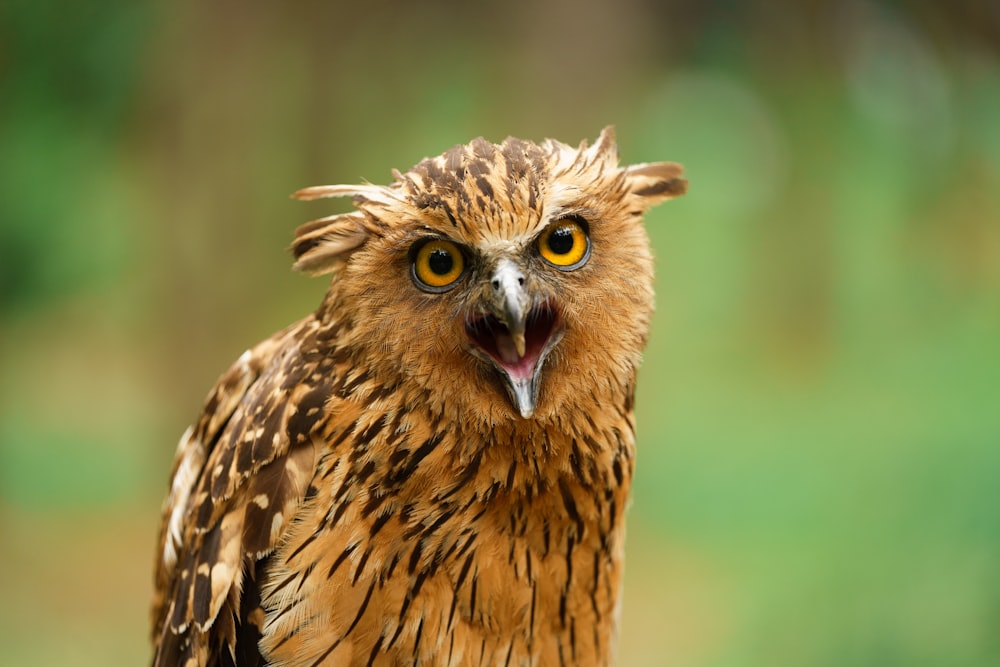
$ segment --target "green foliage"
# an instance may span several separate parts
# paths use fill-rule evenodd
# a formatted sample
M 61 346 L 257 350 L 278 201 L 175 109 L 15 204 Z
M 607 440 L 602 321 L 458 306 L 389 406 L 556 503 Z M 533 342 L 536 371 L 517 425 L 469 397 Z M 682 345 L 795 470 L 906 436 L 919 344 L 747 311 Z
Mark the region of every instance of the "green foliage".
M 622 662 L 629 665 L 992 665 L 1000 663 L 1000 493 L 1000 84 L 1000 57 L 971 10 L 906 14 L 880 7 L 826 15 L 788 2 L 781 19 L 733 10 L 676 15 L 651 7 L 628 15 L 588 1 L 566 16 L 553 2 L 522 10 L 381 4 L 363 9 L 328 4 L 234 12 L 185 1 L 164 9 L 133 3 L 32 4 L 18 0 L 0 9 L 0 519 L 8 540 L 0 570 L 11 613 L 0 616 L 0 642 L 17 663 L 131 664 L 144 652 L 145 579 L 174 444 L 217 374 L 247 346 L 316 306 L 324 285 L 289 274 L 285 246 L 296 224 L 338 205 L 289 203 L 287 193 L 318 182 L 375 181 L 475 134 L 575 141 L 615 122 L 625 162 L 670 159 L 686 164 L 690 194 L 654 211 L 647 220 L 658 260 L 658 312 L 640 384 L 638 468 L 630 540 Z M 62 571 L 88 561 L 97 562 L 91 587 Z M 41 637 L 63 626 L 66 645 Z

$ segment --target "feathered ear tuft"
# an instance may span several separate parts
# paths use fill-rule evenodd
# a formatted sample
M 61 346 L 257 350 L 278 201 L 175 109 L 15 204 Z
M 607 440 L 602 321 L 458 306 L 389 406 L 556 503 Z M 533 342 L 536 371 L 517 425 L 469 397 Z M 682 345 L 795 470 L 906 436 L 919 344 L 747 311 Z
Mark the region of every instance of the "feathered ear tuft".
M 345 254 L 361 246 L 368 237 L 369 232 L 365 227 L 362 214 L 355 212 L 326 217 L 306 223 L 297 228 L 294 240 L 290 248 L 296 260 L 293 269 L 315 276 L 333 272 Z
M 296 260 L 292 269 L 316 276 L 332 272 L 343 259 L 345 254 L 360 247 L 371 233 L 365 215 L 359 211 L 320 218 L 297 227 L 294 240 L 290 248 Z M 385 201 L 387 189 L 367 184 L 359 185 L 332 185 L 308 187 L 293 193 L 293 198 L 305 201 L 333 197 L 353 197 L 356 203 L 371 201 Z
M 615 136 L 615 128 L 611 125 L 604 127 L 594 144 L 589 150 L 590 157 L 590 161 L 595 161 L 599 159 L 612 162 L 617 162 L 618 156 L 618 151 Z
M 627 189 L 633 200 L 644 211 L 659 203 L 685 194 L 688 186 L 688 181 L 682 177 L 683 169 L 681 164 L 669 162 L 633 164 L 623 170 Z
M 615 127 L 610 125 L 604 128 L 593 145 L 589 145 L 586 139 L 582 141 L 574 153 L 570 153 L 574 166 L 581 170 L 588 170 L 594 168 L 600 171 L 606 168 L 615 170 L 618 160 L 618 151 L 615 139 Z

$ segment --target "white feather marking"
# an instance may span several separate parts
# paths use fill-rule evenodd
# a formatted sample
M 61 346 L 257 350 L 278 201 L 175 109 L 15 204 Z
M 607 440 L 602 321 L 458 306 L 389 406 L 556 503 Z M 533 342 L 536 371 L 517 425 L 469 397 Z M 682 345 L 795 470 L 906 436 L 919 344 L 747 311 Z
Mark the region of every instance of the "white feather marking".
M 202 466 L 205 456 L 204 448 L 200 442 L 192 440 L 193 428 L 189 426 L 182 436 L 178 445 L 177 456 L 182 457 L 176 471 L 168 498 L 168 505 L 171 509 L 167 534 L 164 545 L 163 561 L 168 571 L 176 565 L 178 557 L 177 550 L 182 540 L 181 530 L 188 499 L 194 486 L 198 473 Z
M 270 534 L 272 543 L 276 541 L 280 535 L 283 524 L 284 516 L 280 513 L 275 513 L 272 519 L 271 533 Z

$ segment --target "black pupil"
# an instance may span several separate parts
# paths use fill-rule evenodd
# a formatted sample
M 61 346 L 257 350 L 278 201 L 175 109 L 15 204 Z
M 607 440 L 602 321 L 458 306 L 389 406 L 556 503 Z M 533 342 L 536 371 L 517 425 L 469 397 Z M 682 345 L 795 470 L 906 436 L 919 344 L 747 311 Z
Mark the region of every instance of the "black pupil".
M 569 253 L 572 249 L 574 244 L 574 239 L 573 230 L 568 227 L 561 227 L 554 230 L 550 235 L 548 239 L 548 245 L 550 250 L 555 254 L 562 255 Z
M 447 275 L 452 271 L 454 264 L 454 259 L 449 251 L 440 248 L 431 251 L 428 261 L 428 265 L 431 271 L 435 274 L 441 276 Z

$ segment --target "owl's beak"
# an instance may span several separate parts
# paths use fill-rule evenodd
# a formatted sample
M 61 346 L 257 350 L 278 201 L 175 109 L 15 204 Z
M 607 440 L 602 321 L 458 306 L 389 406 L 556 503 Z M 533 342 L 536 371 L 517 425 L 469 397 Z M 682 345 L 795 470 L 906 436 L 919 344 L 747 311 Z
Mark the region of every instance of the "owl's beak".
M 522 272 L 512 261 L 504 259 L 499 263 L 491 278 L 492 296 L 492 310 L 508 329 L 517 359 L 507 351 L 512 362 L 525 356 L 526 349 L 525 340 L 525 330 L 526 318 L 530 305 L 530 298 L 524 287 L 524 277 Z
M 525 278 L 521 270 L 514 262 L 504 259 L 497 264 L 490 278 L 490 290 L 484 304 L 487 314 L 468 322 L 466 328 L 475 355 L 490 362 L 502 373 L 510 397 L 522 418 L 530 418 L 534 413 L 537 404 L 542 364 L 546 356 L 561 336 L 558 314 L 552 302 L 546 301 L 532 307 L 533 299 L 525 284 Z

